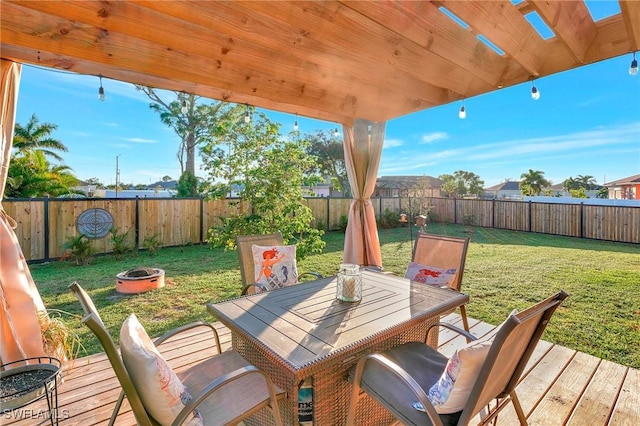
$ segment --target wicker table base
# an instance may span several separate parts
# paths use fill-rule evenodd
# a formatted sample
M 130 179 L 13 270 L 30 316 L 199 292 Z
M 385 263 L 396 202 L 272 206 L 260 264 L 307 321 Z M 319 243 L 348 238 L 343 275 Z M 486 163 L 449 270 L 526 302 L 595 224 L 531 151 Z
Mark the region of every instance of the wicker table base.
M 349 369 L 356 364 L 359 357 L 372 352 L 385 351 L 408 341 L 423 341 L 428 327 L 438 321 L 438 317 L 434 319 L 409 329 L 405 329 L 394 335 L 382 335 L 377 339 L 372 340 L 369 345 L 361 347 L 358 352 L 345 352 L 327 357 L 324 362 L 318 363 L 301 375 L 297 375 L 289 369 L 274 361 L 271 355 L 261 347 L 253 344 L 242 336 L 234 334 L 232 340 L 233 348 L 253 364 L 267 372 L 274 382 L 287 391 L 287 397 L 279 403 L 284 425 L 298 425 L 298 388 L 307 377 L 313 377 L 313 413 L 315 426 L 344 425 L 346 420 L 352 386 L 348 379 Z M 371 398 L 363 397 L 357 407 L 359 424 L 371 426 L 390 424 L 394 419 L 388 411 Z M 273 425 L 272 415 L 264 410 L 245 422 L 248 425 Z M 430 333 L 428 344 L 437 348 L 437 333 Z

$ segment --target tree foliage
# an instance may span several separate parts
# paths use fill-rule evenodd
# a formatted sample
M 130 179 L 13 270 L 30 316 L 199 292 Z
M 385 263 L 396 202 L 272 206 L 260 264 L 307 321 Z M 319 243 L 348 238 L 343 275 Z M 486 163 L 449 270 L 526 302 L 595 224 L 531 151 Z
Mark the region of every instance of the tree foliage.
M 5 194 L 9 198 L 28 198 L 48 196 L 55 197 L 68 194 L 82 192 L 71 189 L 78 184 L 78 179 L 71 173 L 72 169 L 63 164 L 58 165 L 49 163 L 47 156 L 57 160 L 63 160 L 54 150 L 66 152 L 67 148 L 62 142 L 49 136 L 58 127 L 50 123 L 39 123 L 38 117 L 34 113 L 25 127 L 17 123 L 15 124 L 14 151 L 9 164 Z
M 342 191 L 346 196 L 350 196 L 350 186 L 346 170 L 344 155 L 344 148 L 342 140 L 330 133 L 319 130 L 314 134 L 305 134 L 304 138 L 308 143 L 307 153 L 315 157 L 317 166 L 315 171 L 322 176 L 330 178 L 332 187 L 338 191 Z
M 484 182 L 479 176 L 472 172 L 457 170 L 453 175 L 449 174 L 440 175 L 439 178 L 442 182 L 441 189 L 441 193 L 449 197 L 460 197 L 471 194 L 477 196 L 481 194 L 483 190 Z
M 580 190 L 578 189 L 591 190 L 596 189 L 597 183 L 594 177 L 590 175 L 578 175 L 576 178 L 570 177 L 563 182 L 563 188 L 569 192 L 572 190 Z
M 205 184 L 209 197 L 224 199 L 233 191 L 241 200 L 231 202 L 236 208 L 235 212 L 222 219 L 222 225 L 209 229 L 207 241 L 214 245 L 229 249 L 234 247 L 236 235 L 262 234 L 280 231 L 286 243 L 296 243 L 299 258 L 321 251 L 325 244 L 320 238 L 323 232 L 312 227 L 313 213 L 304 203 L 302 187 L 316 184 L 320 179 L 312 174 L 315 168 L 314 158 L 305 152 L 307 145 L 304 141 L 284 139 L 279 132 L 280 125 L 271 121 L 263 114 L 254 113 L 251 122 L 246 123 L 242 120 L 226 128 L 226 145 L 208 143 L 201 148 L 204 169 L 208 172 Z M 248 212 L 247 205 L 252 209 Z
M 526 196 L 536 196 L 540 194 L 544 188 L 550 186 L 551 182 L 544 178 L 544 172 L 540 171 L 536 171 L 531 169 L 526 173 L 521 173 L 521 180 L 519 184 L 521 193 Z
M 186 171 L 195 176 L 196 147 L 206 144 L 216 143 L 221 133 L 220 129 L 227 120 L 236 121 L 239 116 L 244 113 L 244 106 L 220 101 L 213 101 L 207 104 L 201 102 L 201 98 L 195 95 L 178 92 L 167 92 L 172 94 L 172 99 L 166 100 L 153 88 L 139 85 L 135 85 L 136 88 L 146 94 L 152 101 L 150 108 L 159 114 L 161 122 L 174 130 L 181 140 L 177 155 L 181 168 L 181 174 Z

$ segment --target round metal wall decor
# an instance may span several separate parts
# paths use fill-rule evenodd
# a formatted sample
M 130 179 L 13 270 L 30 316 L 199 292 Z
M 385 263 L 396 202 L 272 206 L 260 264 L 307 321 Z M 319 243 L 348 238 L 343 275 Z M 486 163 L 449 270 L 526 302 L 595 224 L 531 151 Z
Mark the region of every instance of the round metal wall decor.
M 77 220 L 77 228 L 79 232 L 89 238 L 97 239 L 105 237 L 109 232 L 113 226 L 113 218 L 108 211 L 100 208 L 92 208 L 84 211 L 80 214 Z

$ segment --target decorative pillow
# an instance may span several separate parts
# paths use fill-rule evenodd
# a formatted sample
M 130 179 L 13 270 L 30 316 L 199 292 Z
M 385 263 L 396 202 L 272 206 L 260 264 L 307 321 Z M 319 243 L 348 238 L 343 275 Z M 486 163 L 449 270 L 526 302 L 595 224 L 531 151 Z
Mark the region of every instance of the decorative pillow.
M 410 262 L 405 273 L 405 277 L 413 281 L 441 286 L 448 286 L 454 278 L 456 274 L 456 268 L 449 269 L 445 269 L 424 265 L 414 262 Z
M 120 334 L 120 348 L 123 361 L 146 410 L 161 425 L 170 425 L 181 410 L 192 398 L 187 389 L 173 371 L 164 358 L 158 351 L 135 315 L 131 314 L 123 323 Z M 198 411 L 194 410 L 193 416 L 187 419 L 183 424 L 195 426 L 204 424 L 203 420 Z
M 439 380 L 429 389 L 428 397 L 439 414 L 451 414 L 462 410 L 466 403 L 488 353 L 494 337 L 502 325 L 501 324 L 485 337 L 469 343 L 464 347 L 456 350 L 449 360 Z M 511 314 L 516 314 L 515 309 Z
M 254 264 L 255 276 L 255 282 L 264 285 L 267 289 L 271 290 L 295 284 L 298 282 L 298 274 L 296 264 L 296 245 L 280 246 L 264 246 L 252 245 L 252 252 Z

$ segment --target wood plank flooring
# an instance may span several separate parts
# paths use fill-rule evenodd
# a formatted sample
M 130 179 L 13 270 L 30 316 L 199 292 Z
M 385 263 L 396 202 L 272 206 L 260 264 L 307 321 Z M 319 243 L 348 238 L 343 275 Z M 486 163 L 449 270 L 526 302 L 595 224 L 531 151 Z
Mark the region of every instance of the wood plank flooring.
M 552 426 L 556 425 L 595 426 L 622 425 L 637 426 L 640 422 L 640 370 L 626 367 L 541 340 L 536 348 L 517 390 L 522 405 L 530 425 Z M 108 421 L 121 388 L 105 355 L 98 354 L 76 360 L 63 370 L 63 382 L 58 385 L 58 416 L 60 425 L 67 426 L 107 425 Z M 194 333 L 166 343 L 160 349 L 174 369 L 180 370 L 213 354 L 215 350 L 210 343 L 210 334 Z M 45 399 L 21 409 L 1 414 L 0 425 L 25 426 L 50 424 Z M 465 344 L 465 340 L 444 329 L 440 333 L 440 351 L 449 355 L 458 347 Z M 518 425 L 516 414 L 510 404 L 499 416 L 498 425 Z M 115 425 L 135 425 L 135 420 L 125 400 Z M 470 319 L 471 330 L 477 337 L 491 331 L 495 326 Z M 230 330 L 215 322 L 224 350 L 231 346 Z M 459 315 L 451 314 L 444 319 L 455 324 L 459 323 Z

